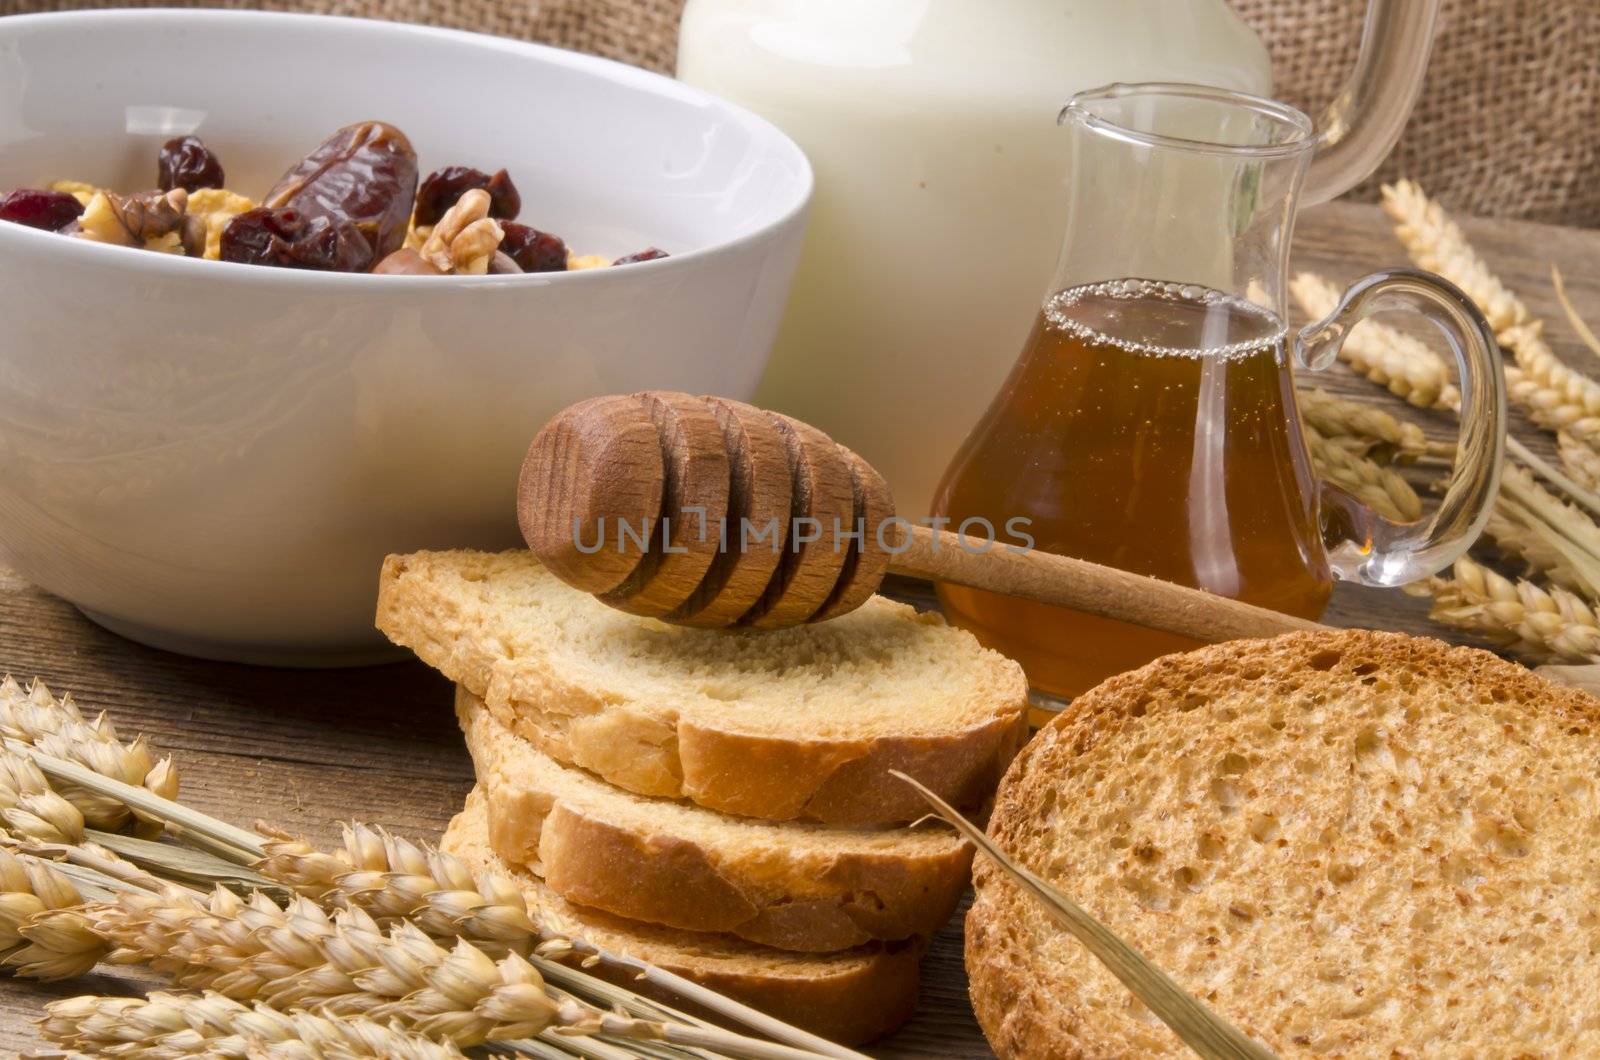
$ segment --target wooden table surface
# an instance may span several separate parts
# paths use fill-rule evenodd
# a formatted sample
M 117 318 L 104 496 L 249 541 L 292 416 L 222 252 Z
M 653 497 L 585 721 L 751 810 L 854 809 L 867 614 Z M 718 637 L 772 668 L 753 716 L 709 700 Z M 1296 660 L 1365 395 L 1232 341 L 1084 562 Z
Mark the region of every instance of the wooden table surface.
M 361 670 L 297 672 L 201 662 L 139 646 L 99 629 L 67 605 L 0 567 L 0 667 L 24 679 L 38 674 L 57 692 L 71 690 L 86 709 L 108 709 L 125 737 L 142 731 L 179 760 L 186 803 L 246 826 L 259 817 L 326 843 L 336 837 L 340 820 L 379 822 L 411 837 L 436 838 L 472 784 L 472 769 L 451 715 L 449 683 L 416 661 Z M 1600 233 L 1501 221 L 1475 221 L 1464 224 L 1475 244 L 1504 281 L 1549 323 L 1547 334 L 1557 352 L 1573 363 L 1600 371 L 1600 363 L 1575 341 L 1553 298 L 1548 272 L 1551 261 L 1561 266 L 1574 298 L 1600 326 Z M 922 1003 L 913 1023 L 875 1050 L 888 1057 L 939 1056 L 947 1060 L 991 1056 L 967 1006 L 958 919 L 939 935 L 926 962 Z M 1298 228 L 1295 263 L 1345 283 L 1376 267 L 1404 263 L 1404 255 L 1377 207 L 1335 204 L 1306 212 Z M 112 976 L 94 976 L 54 986 L 0 979 L 0 1049 L 25 1051 L 37 1045 L 29 1026 L 44 999 L 87 991 L 126 992 L 130 984 Z M 1424 604 L 1400 594 L 1339 586 L 1327 619 L 1332 623 L 1440 633 L 1426 622 Z M 1339 367 L 1318 380 L 1332 389 L 1391 403 L 1394 399 Z M 1542 452 L 1550 452 L 1549 438 L 1515 416 L 1514 431 Z M 1428 423 L 1429 434 L 1447 438 L 1453 426 L 1442 420 Z

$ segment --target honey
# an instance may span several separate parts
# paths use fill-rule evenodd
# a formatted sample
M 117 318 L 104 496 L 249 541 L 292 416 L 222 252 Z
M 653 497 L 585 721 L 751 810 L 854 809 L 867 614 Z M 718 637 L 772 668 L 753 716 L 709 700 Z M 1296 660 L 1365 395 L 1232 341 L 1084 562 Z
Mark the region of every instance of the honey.
M 1024 534 L 1000 534 L 1001 539 L 1197 587 L 1302 617 L 1318 617 L 1328 600 L 1331 578 L 1318 525 L 1315 485 L 1296 416 L 1282 320 L 1246 300 L 1197 286 L 1129 278 L 1062 290 L 1047 301 L 1006 384 L 955 458 L 939 488 L 934 510 L 953 521 L 982 518 L 998 530 L 1019 515 L 1029 521 Z M 1189 640 L 1111 620 L 957 586 L 940 585 L 939 594 L 948 616 L 988 645 L 1020 661 L 1036 689 L 1064 699 L 1163 654 L 1197 646 Z

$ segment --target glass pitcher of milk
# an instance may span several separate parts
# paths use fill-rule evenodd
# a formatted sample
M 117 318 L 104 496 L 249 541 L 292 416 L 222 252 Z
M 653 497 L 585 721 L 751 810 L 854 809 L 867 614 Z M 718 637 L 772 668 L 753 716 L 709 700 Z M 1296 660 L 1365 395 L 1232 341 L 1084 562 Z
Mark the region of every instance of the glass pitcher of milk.
M 867 458 L 884 473 L 906 515 L 926 513 L 940 474 L 1006 376 L 1048 285 L 1066 218 L 1069 141 L 1050 119 L 1078 91 L 1116 81 L 1192 82 L 1263 95 L 1271 94 L 1270 61 L 1259 39 L 1222 0 L 689 0 L 682 21 L 677 73 L 683 80 L 741 103 L 778 124 L 807 151 L 818 183 L 807 241 L 789 307 L 758 401 L 814 424 Z M 1335 196 L 1369 173 L 1393 144 L 1419 89 L 1439 0 L 1371 0 L 1358 68 L 1322 127 L 1322 146 L 1302 198 L 1313 203 Z

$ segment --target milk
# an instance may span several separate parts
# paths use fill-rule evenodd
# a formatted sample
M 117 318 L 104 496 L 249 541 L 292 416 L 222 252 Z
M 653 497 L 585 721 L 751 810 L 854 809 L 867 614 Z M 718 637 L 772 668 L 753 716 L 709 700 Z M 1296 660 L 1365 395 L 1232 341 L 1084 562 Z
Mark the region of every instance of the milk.
M 806 150 L 817 172 L 817 189 L 807 242 L 790 306 L 757 402 L 809 421 L 869 459 L 887 477 L 903 514 L 925 513 L 938 477 L 1014 363 L 1047 290 L 1064 226 L 1069 136 L 1055 125 L 1056 114 L 1072 93 L 1112 81 L 1191 81 L 1269 95 L 1270 65 L 1258 38 L 1218 0 L 690 0 L 683 19 L 678 72 L 683 80 L 741 103 L 777 123 Z

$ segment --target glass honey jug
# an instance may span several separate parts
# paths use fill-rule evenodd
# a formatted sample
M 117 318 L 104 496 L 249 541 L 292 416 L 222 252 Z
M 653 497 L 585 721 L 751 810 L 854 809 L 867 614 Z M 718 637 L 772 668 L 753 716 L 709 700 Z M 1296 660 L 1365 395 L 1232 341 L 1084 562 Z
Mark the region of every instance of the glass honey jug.
M 1308 118 L 1287 105 L 1242 93 L 1177 84 L 1112 85 L 1074 96 L 1059 119 L 1075 139 L 1067 230 L 1052 287 L 1008 379 L 947 470 L 937 490 L 934 510 L 954 527 L 973 518 L 1008 530 L 1003 540 L 1178 582 L 1306 618 L 1321 615 L 1335 579 L 1391 587 L 1434 573 L 1460 556 L 1481 530 L 1497 487 L 1504 436 L 1505 390 L 1492 334 L 1468 298 L 1439 277 L 1407 268 L 1378 272 L 1352 285 L 1331 315 L 1294 333 L 1287 328 L 1284 279 L 1299 190 L 1317 141 Z M 1459 366 L 1462 426 L 1453 476 L 1437 512 L 1414 524 L 1393 522 L 1313 475 L 1295 404 L 1293 367 L 1316 370 L 1331 364 L 1348 330 L 1373 312 L 1418 314 L 1442 332 Z M 948 584 L 938 590 L 948 616 L 1024 666 L 1036 691 L 1066 699 L 1117 673 L 1196 643 L 1119 622 Z

